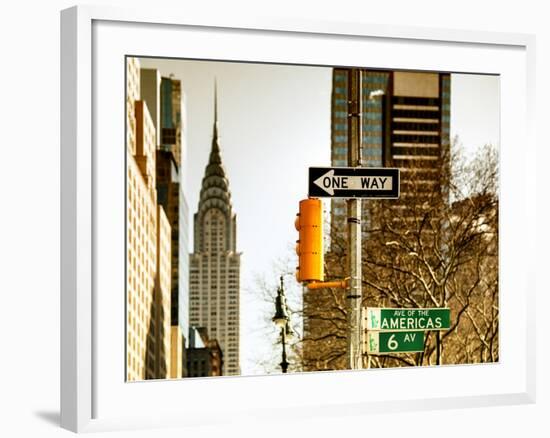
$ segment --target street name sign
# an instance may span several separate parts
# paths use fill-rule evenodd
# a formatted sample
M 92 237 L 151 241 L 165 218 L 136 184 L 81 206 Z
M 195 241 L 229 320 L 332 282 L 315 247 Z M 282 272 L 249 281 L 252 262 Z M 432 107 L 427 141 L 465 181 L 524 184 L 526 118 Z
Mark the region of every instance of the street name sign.
M 402 353 L 407 352 L 422 352 L 424 349 L 424 340 L 425 334 L 423 331 L 407 332 L 391 332 L 369 331 L 367 334 L 367 342 L 366 349 L 369 354 L 386 354 L 396 352 Z
M 364 198 L 395 199 L 399 198 L 399 186 L 400 174 L 398 168 L 349 167 L 309 167 L 309 173 L 308 196 L 313 197 L 344 198 Z
M 401 331 L 403 332 L 432 330 L 437 331 L 450 329 L 450 308 L 379 308 L 367 307 L 366 324 L 366 329 L 373 331 Z

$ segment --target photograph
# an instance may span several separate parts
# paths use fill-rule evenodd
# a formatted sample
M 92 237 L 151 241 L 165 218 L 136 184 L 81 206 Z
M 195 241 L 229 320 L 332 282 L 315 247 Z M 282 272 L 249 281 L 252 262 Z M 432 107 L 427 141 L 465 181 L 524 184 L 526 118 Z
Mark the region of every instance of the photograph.
M 437 71 L 391 70 L 368 66 L 301 65 L 125 56 L 125 172 L 126 290 L 125 365 L 127 382 L 221 376 L 240 376 L 407 367 L 463 366 L 499 363 L 499 221 L 500 75 Z
M 550 161 L 546 115 L 550 93 L 550 27 L 544 2 L 475 2 L 475 9 L 461 3 L 344 0 L 340 2 L 177 1 L 105 0 L 91 3 L 34 0 L 6 3 L 2 16 L 4 147 L 2 237 L 3 346 L 0 437 L 60 438 L 75 434 L 111 438 L 198 436 L 202 438 L 290 438 L 399 437 L 414 438 L 540 437 L 547 428 L 550 406 L 548 331 L 544 318 L 550 299 L 545 275 L 550 247 L 547 165 Z

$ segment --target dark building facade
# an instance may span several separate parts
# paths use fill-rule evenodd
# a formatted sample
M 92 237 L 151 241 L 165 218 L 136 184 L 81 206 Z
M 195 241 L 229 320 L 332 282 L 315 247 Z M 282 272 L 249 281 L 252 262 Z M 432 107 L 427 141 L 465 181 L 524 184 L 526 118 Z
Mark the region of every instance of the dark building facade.
M 182 120 L 181 101 L 182 97 L 181 86 L 181 81 L 172 78 L 162 77 L 160 85 L 160 149 L 172 152 L 178 168 L 181 166 L 182 146 L 182 138 L 181 134 L 182 126 Z
M 188 377 L 221 376 L 223 367 L 223 354 L 218 342 L 214 339 L 209 339 L 206 328 L 199 328 L 191 327 L 189 334 L 189 347 L 186 353 L 187 367 Z
M 180 313 L 179 304 L 180 288 L 179 261 L 180 257 L 187 257 L 187 251 L 180 251 L 180 218 L 181 214 L 180 207 L 180 203 L 181 192 L 178 167 L 172 153 L 157 149 L 156 160 L 157 173 L 156 177 L 157 183 L 157 195 L 158 203 L 163 206 L 168 218 L 171 228 L 172 268 L 171 319 L 171 325 L 179 325 L 180 321 Z

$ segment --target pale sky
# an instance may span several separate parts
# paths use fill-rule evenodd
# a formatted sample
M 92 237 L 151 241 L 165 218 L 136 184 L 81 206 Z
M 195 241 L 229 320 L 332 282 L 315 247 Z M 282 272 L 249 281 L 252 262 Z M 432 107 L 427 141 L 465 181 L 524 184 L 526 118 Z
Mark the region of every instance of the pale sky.
M 330 120 L 331 68 L 219 62 L 141 59 L 141 67 L 158 68 L 163 76 L 172 75 L 182 81 L 185 118 L 183 132 L 183 189 L 189 205 L 191 217 L 197 210 L 200 187 L 211 146 L 213 121 L 214 80 L 217 80 L 219 133 L 222 158 L 229 181 L 234 211 L 237 215 L 237 249 L 242 252 L 241 279 L 241 367 L 243 376 L 264 372 L 256 363 L 259 359 L 273 355 L 271 342 L 277 337 L 274 327 L 269 340 L 260 329 L 263 314 L 270 309 L 261 299 L 256 277 L 262 278 L 269 284 L 276 284 L 280 272 L 273 272 L 273 263 L 279 259 L 287 259 L 297 237 L 294 222 L 299 200 L 307 197 L 307 171 L 309 166 L 330 166 Z M 451 136 L 458 134 L 464 147 L 469 153 L 486 143 L 499 145 L 499 78 L 494 76 L 453 74 L 451 80 Z M 192 251 L 192 221 L 190 217 L 190 251 Z

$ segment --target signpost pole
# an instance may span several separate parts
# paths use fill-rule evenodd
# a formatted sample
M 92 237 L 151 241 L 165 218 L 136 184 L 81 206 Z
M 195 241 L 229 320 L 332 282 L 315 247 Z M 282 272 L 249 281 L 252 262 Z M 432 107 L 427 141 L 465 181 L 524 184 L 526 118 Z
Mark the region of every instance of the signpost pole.
M 347 298 L 348 302 L 348 325 L 347 348 L 349 369 L 362 369 L 362 330 L 361 317 L 362 295 L 361 246 L 361 198 L 347 199 L 348 247 L 348 257 L 350 278 Z M 361 71 L 355 68 L 348 69 L 348 167 L 361 167 L 362 111 L 362 100 Z
M 436 334 L 436 347 L 437 351 L 436 360 L 436 365 L 441 365 L 441 334 L 442 333 L 438 332 Z

